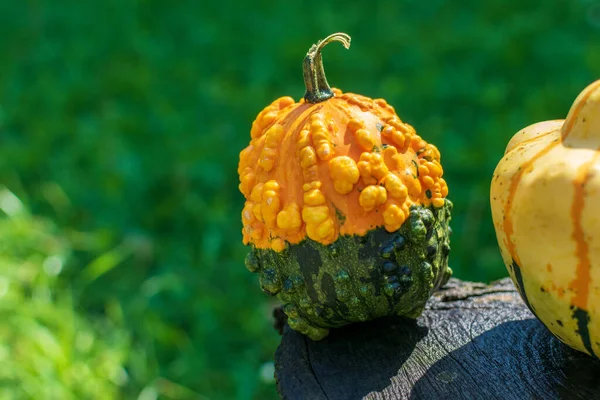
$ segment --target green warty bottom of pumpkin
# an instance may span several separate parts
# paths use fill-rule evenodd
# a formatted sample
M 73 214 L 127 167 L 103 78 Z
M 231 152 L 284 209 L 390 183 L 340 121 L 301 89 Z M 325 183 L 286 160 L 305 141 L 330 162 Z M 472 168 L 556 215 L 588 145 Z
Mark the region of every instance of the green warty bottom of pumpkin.
M 390 233 L 382 227 L 370 231 L 364 236 L 341 235 L 334 243 L 325 246 L 308 238 L 297 244 L 287 244 L 283 252 L 253 248 L 246 258 L 246 265 L 249 270 L 260 275 L 260 286 L 265 293 L 278 296 L 283 303 L 290 327 L 316 340 L 324 338 L 332 328 L 389 315 L 397 315 L 415 318 L 419 316 L 432 293 L 447 282 L 453 272 L 448 266 L 451 202 L 446 199 L 444 207 L 438 209 L 412 205 L 409 217 L 398 231 Z

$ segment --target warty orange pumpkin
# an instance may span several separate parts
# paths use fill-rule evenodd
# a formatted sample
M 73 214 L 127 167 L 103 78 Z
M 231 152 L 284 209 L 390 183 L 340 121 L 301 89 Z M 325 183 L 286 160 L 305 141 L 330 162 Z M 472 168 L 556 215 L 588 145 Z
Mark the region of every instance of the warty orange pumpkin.
M 600 80 L 587 87 L 575 100 L 565 120 L 546 121 L 529 126 L 518 132 L 509 143 L 504 156 L 497 166 L 491 184 L 491 205 L 494 224 L 503 259 L 523 299 L 535 314 L 555 336 L 573 348 L 597 357 L 600 355 Z
M 251 128 L 249 145 L 240 153 L 239 169 L 240 189 L 246 200 L 242 213 L 243 241 L 252 248 L 245 262 L 250 271 L 260 273 L 261 288 L 267 293 L 280 296 L 291 327 L 317 340 L 325 336 L 329 328 L 391 314 L 418 316 L 432 291 L 447 281 L 451 273 L 448 267 L 450 203 L 447 199 L 448 187 L 444 179 L 439 150 L 421 138 L 412 126 L 402 121 L 388 102 L 330 88 L 324 74 L 321 49 L 330 42 L 339 41 L 348 49 L 351 37 L 338 33 L 329 36 L 311 47 L 304 60 L 303 68 L 306 93 L 298 103 L 291 97 L 280 97 L 259 113 Z

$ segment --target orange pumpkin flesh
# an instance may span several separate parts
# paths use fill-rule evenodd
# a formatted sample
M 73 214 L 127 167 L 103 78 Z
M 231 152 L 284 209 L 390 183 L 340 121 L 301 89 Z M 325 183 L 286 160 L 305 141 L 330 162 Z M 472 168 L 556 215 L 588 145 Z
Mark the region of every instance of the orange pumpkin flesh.
M 290 326 L 316 340 L 327 335 L 327 328 L 395 313 L 417 316 L 431 293 L 446 281 L 451 272 L 447 267 L 450 202 L 445 199 L 448 193 L 437 148 L 423 140 L 410 125 L 403 122 L 387 102 L 329 88 L 323 72 L 320 51 L 325 44 L 337 39 L 349 47 L 349 36 L 335 33 L 312 47 L 304 61 L 304 74 L 307 91 L 303 99 L 296 103 L 291 97 L 281 97 L 261 111 L 252 125 L 250 144 L 241 152 L 238 171 L 240 178 L 239 188 L 247 200 L 242 212 L 243 241 L 253 249 L 246 261 L 249 270 L 261 273 L 261 288 L 267 293 L 278 294 L 285 304 Z
M 416 134 L 414 128 L 400 120 L 391 106 L 382 99 L 375 100 L 359 95 L 335 91 L 336 96 L 320 103 L 313 104 L 303 101 L 296 103 L 289 97 L 282 97 L 263 110 L 252 125 L 250 145 L 241 152 L 239 165 L 240 189 L 247 199 L 242 215 L 244 226 L 244 244 L 252 243 L 256 247 L 281 251 L 287 243 L 298 243 L 307 237 L 323 244 L 333 243 L 341 235 L 363 235 L 370 230 L 383 225 L 388 232 L 396 231 L 406 219 L 412 204 L 441 207 L 448 192 L 441 165 L 439 151 Z

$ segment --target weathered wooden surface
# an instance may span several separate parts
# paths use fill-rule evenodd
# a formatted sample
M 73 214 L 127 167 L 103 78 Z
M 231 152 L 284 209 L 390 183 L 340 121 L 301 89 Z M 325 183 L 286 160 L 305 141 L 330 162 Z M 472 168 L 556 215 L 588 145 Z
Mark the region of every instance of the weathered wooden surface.
M 600 399 L 600 362 L 569 348 L 553 337 L 523 304 L 510 280 L 506 278 L 490 286 L 464 282 L 453 279 L 439 292 L 433 296 L 422 316 L 416 321 L 397 317 L 381 319 L 333 330 L 328 337 L 319 342 L 314 342 L 285 325 L 281 343 L 275 355 L 276 375 L 279 392 L 284 399 L 336 400 L 369 399 Z

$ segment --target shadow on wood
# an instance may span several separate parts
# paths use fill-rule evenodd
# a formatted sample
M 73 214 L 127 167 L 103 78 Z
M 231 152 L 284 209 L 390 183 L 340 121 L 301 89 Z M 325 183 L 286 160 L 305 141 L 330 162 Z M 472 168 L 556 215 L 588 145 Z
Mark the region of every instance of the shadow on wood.
M 572 398 L 591 399 L 600 398 L 600 362 L 569 348 L 554 338 L 523 304 L 509 278 L 489 286 L 452 279 L 449 284 L 431 298 L 423 315 L 416 320 L 396 317 L 385 318 L 332 330 L 330 336 L 319 342 L 315 342 L 285 326 L 282 341 L 275 355 L 278 390 L 284 399 L 407 399 L 487 398 L 491 399 Z
M 341 387 L 351 388 L 353 397 L 359 398 L 375 390 L 382 390 L 390 384 L 390 379 L 395 376 L 402 365 L 412 353 L 417 343 L 427 334 L 428 328 L 417 325 L 415 320 L 397 317 L 389 317 L 366 323 L 358 323 L 343 329 L 332 330 L 329 336 L 321 341 L 314 342 L 305 336 L 286 327 L 285 334 L 289 347 L 286 352 L 278 351 L 278 365 L 292 365 L 294 369 L 287 378 L 295 381 L 288 384 L 298 387 L 314 387 L 309 396 L 320 395 L 310 399 L 329 398 L 328 393 L 336 392 Z M 298 354 L 302 355 L 301 361 L 295 358 Z M 318 363 L 311 362 L 315 359 L 320 359 Z
M 535 319 L 506 322 L 473 338 L 471 342 L 451 352 L 432 365 L 427 371 L 414 385 L 408 397 L 418 399 L 430 399 L 435 392 L 439 398 L 528 399 L 532 398 L 555 399 L 593 399 L 600 398 L 600 365 L 593 359 L 570 349 L 557 340 Z

